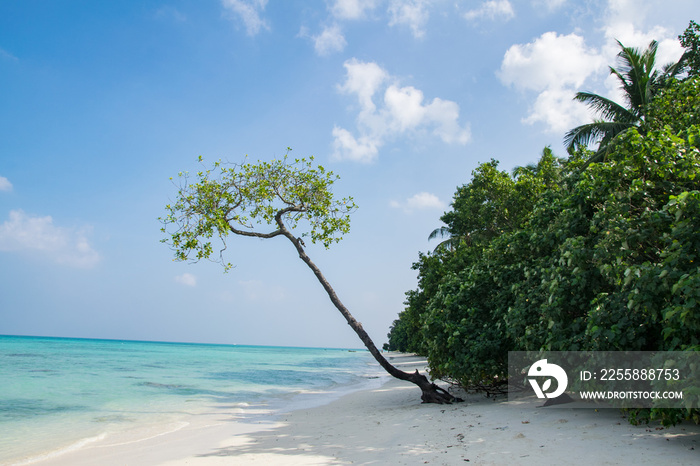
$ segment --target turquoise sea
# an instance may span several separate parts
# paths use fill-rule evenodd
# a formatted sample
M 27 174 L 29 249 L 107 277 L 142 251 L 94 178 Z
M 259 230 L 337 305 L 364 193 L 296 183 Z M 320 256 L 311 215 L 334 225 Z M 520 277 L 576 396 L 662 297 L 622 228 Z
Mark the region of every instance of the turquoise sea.
M 217 345 L 34 337 L 0 336 L 0 464 L 28 464 L 39 458 L 56 455 L 87 443 L 132 429 L 175 425 L 187 417 L 214 409 L 227 410 L 243 421 L 264 410 L 280 411 L 306 403 L 322 403 L 325 397 L 372 383 L 383 374 L 368 352 L 333 349 Z

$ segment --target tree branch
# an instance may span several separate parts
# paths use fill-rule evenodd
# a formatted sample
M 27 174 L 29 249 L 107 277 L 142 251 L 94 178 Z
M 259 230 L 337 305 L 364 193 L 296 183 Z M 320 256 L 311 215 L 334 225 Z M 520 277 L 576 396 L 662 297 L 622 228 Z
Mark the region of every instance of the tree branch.
M 297 205 L 290 205 L 290 206 L 277 212 L 275 216 L 275 221 L 280 228 L 280 232 L 282 230 L 286 231 L 287 229 L 282 220 L 282 216 L 288 213 L 293 212 L 303 212 L 306 210 L 303 206 Z
M 270 233 L 263 233 L 251 231 L 240 230 L 234 227 L 229 223 L 229 228 L 231 232 L 237 235 L 252 237 L 255 237 L 263 239 L 268 239 L 276 237 L 283 234 L 283 231 L 278 229 Z

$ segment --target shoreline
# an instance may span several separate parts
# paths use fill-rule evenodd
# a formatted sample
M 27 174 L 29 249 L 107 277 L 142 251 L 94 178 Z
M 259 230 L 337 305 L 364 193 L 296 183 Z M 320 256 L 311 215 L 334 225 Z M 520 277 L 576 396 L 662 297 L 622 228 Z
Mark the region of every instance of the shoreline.
M 167 466 L 248 464 L 285 465 L 390 464 L 470 464 L 489 465 L 512 464 L 663 464 L 694 465 L 700 461 L 700 426 L 685 424 L 670 428 L 630 425 L 617 409 L 583 409 L 559 407 L 537 408 L 542 402 L 535 399 L 517 403 L 488 399 L 481 394 L 467 395 L 464 403 L 449 405 L 428 405 L 420 403 L 420 391 L 411 384 L 387 377 L 375 386 L 333 396 L 320 406 L 261 412 L 247 420 L 237 419 L 234 413 L 223 411 L 194 416 L 188 425 L 169 433 L 120 444 L 113 439 L 103 444 L 94 443 L 56 457 L 33 463 L 39 465 L 163 465 Z M 421 359 L 407 355 L 390 354 L 393 363 L 407 370 L 425 367 Z
M 223 440 L 233 436 L 265 429 L 276 425 L 276 420 L 292 411 L 310 409 L 330 403 L 353 392 L 378 388 L 390 377 L 372 360 L 372 366 L 359 373 L 361 381 L 346 385 L 342 384 L 332 388 L 311 388 L 270 397 L 264 397 L 260 400 L 219 405 L 212 403 L 208 409 L 189 412 L 186 416 L 178 415 L 173 419 L 155 423 L 147 420 L 129 428 L 94 434 L 63 445 L 54 449 L 49 449 L 12 460 L 0 460 L 0 466 L 50 465 L 94 465 L 99 458 L 99 464 L 156 464 L 189 454 L 188 444 L 192 444 L 192 438 L 204 438 L 192 448 L 210 444 L 213 438 Z M 173 456 L 173 451 L 178 452 L 177 456 Z

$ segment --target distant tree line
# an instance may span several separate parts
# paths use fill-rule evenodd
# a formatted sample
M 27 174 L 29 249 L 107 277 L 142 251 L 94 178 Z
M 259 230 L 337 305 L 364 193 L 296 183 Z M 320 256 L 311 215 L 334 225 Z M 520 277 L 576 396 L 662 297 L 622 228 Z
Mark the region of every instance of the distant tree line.
M 413 267 L 418 273 L 418 287 L 406 293 L 405 309 L 391 327 L 387 349 L 427 355 L 431 377 L 455 381 L 466 387 L 487 387 L 507 378 L 507 351 L 547 350 L 554 351 L 698 351 L 700 347 L 700 28 L 693 20 L 679 40 L 686 51 L 681 60 L 658 71 L 655 65 L 656 42 L 643 51 L 620 45 L 619 66 L 610 70 L 619 80 L 628 101 L 621 105 L 591 93 L 579 93 L 576 98 L 595 109 L 601 118 L 568 132 L 569 155 L 559 159 L 546 147 L 536 164 L 517 168 L 511 173 L 500 170 L 495 159 L 481 164 L 472 173 L 471 182 L 457 188 L 451 207 L 441 218 L 445 225 L 430 236 L 444 239 L 431 253 L 421 253 Z M 631 422 L 659 419 L 669 425 L 688 418 L 700 423 L 700 409 L 630 411 Z

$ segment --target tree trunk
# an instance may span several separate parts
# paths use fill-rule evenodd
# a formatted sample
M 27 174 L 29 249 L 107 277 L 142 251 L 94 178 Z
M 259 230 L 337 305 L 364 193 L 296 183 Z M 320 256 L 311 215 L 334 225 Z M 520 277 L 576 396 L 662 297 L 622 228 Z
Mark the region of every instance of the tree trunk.
M 422 393 L 421 399 L 425 403 L 449 404 L 453 402 L 459 402 L 463 400 L 452 395 L 445 390 L 430 381 L 417 370 L 413 373 L 408 373 L 400 370 L 387 361 L 375 345 L 363 327 L 361 323 L 356 320 L 340 300 L 334 290 L 318 268 L 305 252 L 301 240 L 293 236 L 286 228 L 282 234 L 288 238 L 294 245 L 300 257 L 313 272 L 327 293 L 331 301 L 340 312 L 378 363 L 393 377 L 413 383 L 421 389 Z

